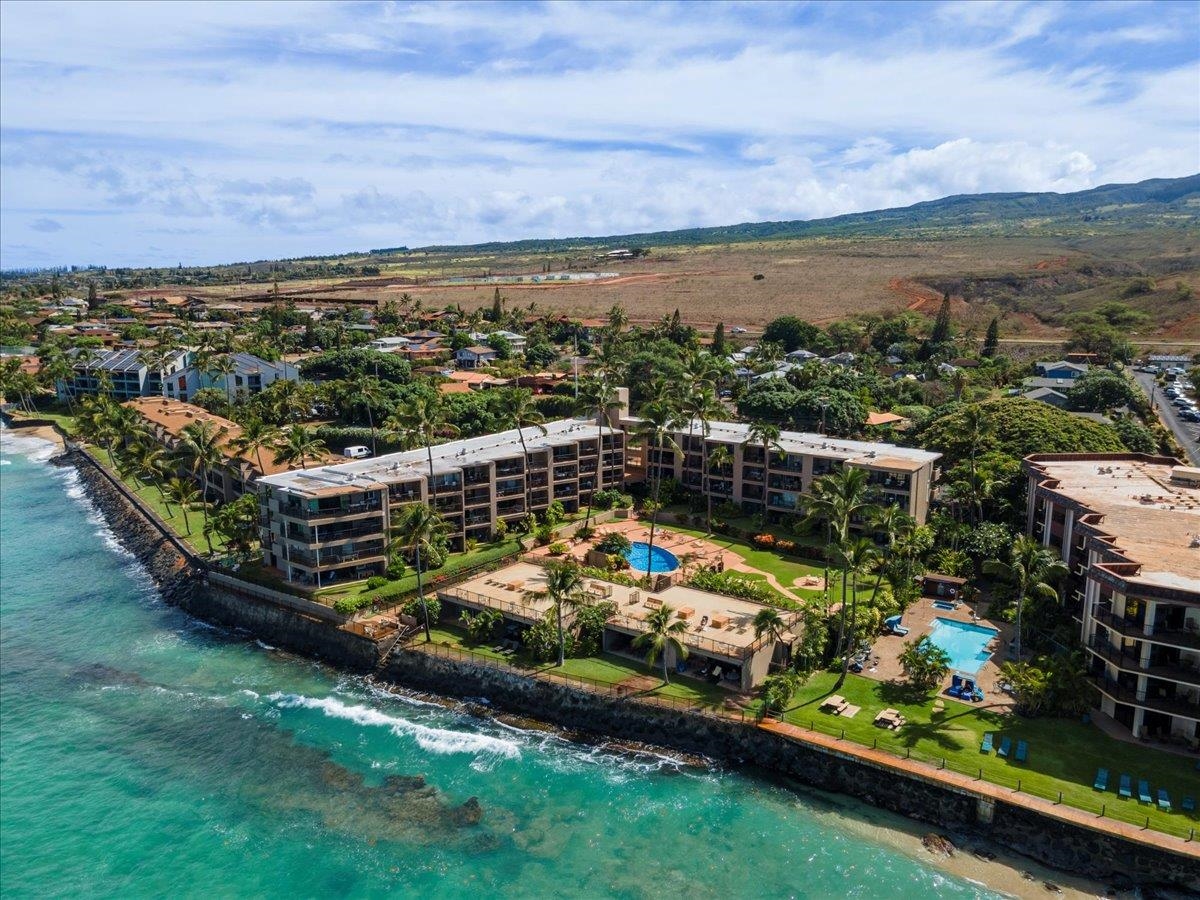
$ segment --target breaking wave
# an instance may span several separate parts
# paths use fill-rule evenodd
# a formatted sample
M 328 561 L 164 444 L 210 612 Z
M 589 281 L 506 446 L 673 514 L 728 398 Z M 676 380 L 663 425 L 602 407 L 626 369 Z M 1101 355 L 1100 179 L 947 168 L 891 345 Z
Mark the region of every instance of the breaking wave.
M 424 751 L 440 754 L 469 753 L 490 755 L 513 759 L 519 758 L 521 754 L 518 743 L 493 736 L 429 727 L 364 706 L 348 705 L 333 697 L 315 698 L 295 694 L 273 693 L 267 699 L 284 709 L 309 709 L 319 711 L 330 717 L 346 720 L 362 726 L 387 727 L 398 737 L 412 737 Z

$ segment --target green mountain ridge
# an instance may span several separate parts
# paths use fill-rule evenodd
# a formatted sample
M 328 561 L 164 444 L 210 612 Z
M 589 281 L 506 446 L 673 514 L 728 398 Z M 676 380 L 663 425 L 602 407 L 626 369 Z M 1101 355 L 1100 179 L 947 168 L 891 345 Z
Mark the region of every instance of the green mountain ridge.
M 1132 184 L 1108 184 L 1077 192 L 998 193 L 954 195 L 905 207 L 847 214 L 823 219 L 763 222 L 606 236 L 534 239 L 461 245 L 433 245 L 415 249 L 430 253 L 558 251 L 585 248 L 608 249 L 625 246 L 648 247 L 693 244 L 713 244 L 796 238 L 878 236 L 904 228 L 919 231 L 929 229 L 1002 229 L 1017 227 L 1032 220 L 1070 220 L 1095 227 L 1124 225 L 1137 228 L 1155 225 L 1200 226 L 1200 174 L 1180 178 L 1152 179 Z M 387 255 L 397 250 L 371 250 L 372 254 Z

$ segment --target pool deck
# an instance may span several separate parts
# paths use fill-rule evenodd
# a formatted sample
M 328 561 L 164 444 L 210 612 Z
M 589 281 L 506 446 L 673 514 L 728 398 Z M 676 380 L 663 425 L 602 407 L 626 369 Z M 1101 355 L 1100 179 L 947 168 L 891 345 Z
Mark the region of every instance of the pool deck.
M 999 690 L 999 663 L 1004 661 L 1003 653 L 1013 633 L 1013 628 L 1009 623 L 975 616 L 975 607 L 986 608 L 985 602 L 959 602 L 957 609 L 951 610 L 938 609 L 932 604 L 941 598 L 925 596 L 910 606 L 903 615 L 902 623 L 910 632 L 904 637 L 889 634 L 878 637 L 873 644 L 871 662 L 861 674 L 877 681 L 903 681 L 905 676 L 898 660 L 905 643 L 929 634 L 937 618 L 995 628 L 999 633 L 996 639 L 996 652 L 985 662 L 980 665 L 975 677 L 976 684 L 984 693 L 984 700 L 979 704 L 994 708 L 1009 709 L 1013 704 L 1012 697 Z M 952 670 L 939 690 L 939 696 L 951 684 Z

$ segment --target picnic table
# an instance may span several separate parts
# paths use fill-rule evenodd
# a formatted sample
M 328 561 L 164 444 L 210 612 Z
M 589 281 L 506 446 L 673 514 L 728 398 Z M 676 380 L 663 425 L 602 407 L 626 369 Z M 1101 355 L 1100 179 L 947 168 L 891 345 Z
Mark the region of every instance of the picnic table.
M 843 697 L 839 695 L 831 695 L 822 703 L 820 709 L 831 709 L 839 712 L 844 709 L 849 705 L 848 701 Z

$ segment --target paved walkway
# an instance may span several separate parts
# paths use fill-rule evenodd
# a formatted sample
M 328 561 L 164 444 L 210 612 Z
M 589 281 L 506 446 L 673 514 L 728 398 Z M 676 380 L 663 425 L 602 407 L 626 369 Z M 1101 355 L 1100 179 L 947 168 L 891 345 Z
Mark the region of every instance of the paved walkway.
M 801 743 L 844 754 L 901 773 L 952 787 L 973 795 L 1028 808 L 1050 817 L 1106 834 L 1115 834 L 1130 841 L 1200 860 L 1200 842 L 1186 840 L 1153 830 L 1148 830 L 1114 819 L 1095 815 L 1064 804 L 1059 804 L 948 770 L 939 769 L 919 761 L 897 757 L 886 751 L 874 749 L 820 733 L 805 730 L 785 722 L 764 719 L 758 727 Z

